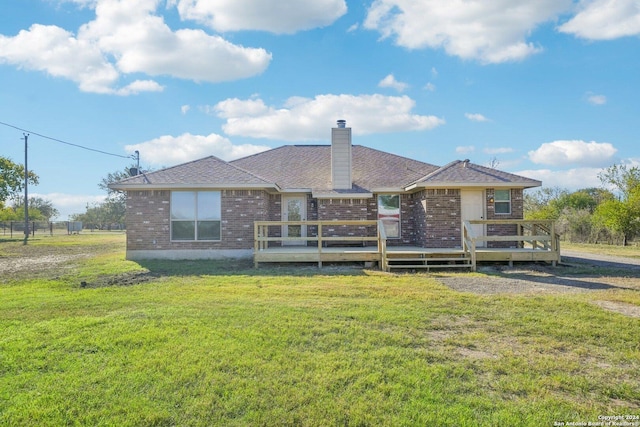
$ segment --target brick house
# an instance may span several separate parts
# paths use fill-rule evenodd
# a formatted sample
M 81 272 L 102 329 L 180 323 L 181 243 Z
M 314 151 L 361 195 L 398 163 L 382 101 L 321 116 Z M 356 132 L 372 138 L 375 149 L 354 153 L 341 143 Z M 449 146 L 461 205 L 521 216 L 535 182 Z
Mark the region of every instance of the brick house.
M 431 248 L 455 248 L 461 246 L 461 221 L 467 219 L 523 219 L 523 189 L 540 186 L 542 182 L 471 163 L 467 160 L 453 162 L 441 167 L 359 145 L 352 145 L 351 129 L 338 120 L 338 127 L 332 128 L 331 145 L 289 145 L 228 162 L 212 156 L 160 170 L 131 177 L 110 186 L 127 194 L 127 259 L 163 258 L 174 259 L 252 257 L 254 241 L 254 221 L 371 220 L 383 220 L 389 245 Z M 490 235 L 510 235 L 515 231 L 491 224 L 478 226 L 476 233 Z M 282 227 L 282 236 L 303 236 L 314 231 L 306 226 Z

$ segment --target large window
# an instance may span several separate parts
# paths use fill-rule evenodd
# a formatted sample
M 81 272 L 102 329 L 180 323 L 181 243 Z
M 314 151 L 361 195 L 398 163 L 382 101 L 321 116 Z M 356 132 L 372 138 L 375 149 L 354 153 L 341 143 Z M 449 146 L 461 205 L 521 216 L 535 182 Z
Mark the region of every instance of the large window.
M 219 191 L 175 191 L 171 193 L 171 240 L 182 241 L 192 241 L 196 240 L 203 241 L 215 241 L 221 239 L 221 199 Z
M 382 221 L 387 238 L 400 238 L 400 195 L 378 195 L 378 219 Z
M 511 214 L 511 190 L 495 190 L 495 214 Z

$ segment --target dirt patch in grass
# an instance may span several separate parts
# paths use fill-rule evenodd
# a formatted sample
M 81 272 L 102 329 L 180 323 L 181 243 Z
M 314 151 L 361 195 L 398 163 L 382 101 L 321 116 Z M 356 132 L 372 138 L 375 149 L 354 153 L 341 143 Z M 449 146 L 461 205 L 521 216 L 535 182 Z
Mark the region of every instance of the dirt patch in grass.
M 26 245 L 20 240 L 0 240 L 0 283 L 6 283 L 14 281 L 34 279 L 56 279 L 73 273 L 80 263 L 97 255 L 120 250 L 124 243 L 124 236 L 112 235 L 97 236 L 87 235 L 64 235 L 66 236 L 38 237 L 30 240 Z
M 116 286 L 131 286 L 148 282 L 153 280 L 157 280 L 161 276 L 148 272 L 130 272 L 111 276 L 102 276 L 94 280 L 88 281 L 81 281 L 79 285 L 82 288 L 96 288 Z
M 600 300 L 598 301 L 594 301 L 593 303 L 606 310 L 622 314 L 627 316 L 636 318 L 640 318 L 640 307 L 635 305 L 626 303 L 610 301 L 604 301 Z
M 84 253 L 76 253 L 74 254 L 34 254 L 19 256 L 10 256 L 0 257 L 0 272 L 1 282 L 6 282 L 12 280 L 47 277 L 52 278 L 63 275 L 74 267 L 79 260 L 88 258 L 92 254 Z

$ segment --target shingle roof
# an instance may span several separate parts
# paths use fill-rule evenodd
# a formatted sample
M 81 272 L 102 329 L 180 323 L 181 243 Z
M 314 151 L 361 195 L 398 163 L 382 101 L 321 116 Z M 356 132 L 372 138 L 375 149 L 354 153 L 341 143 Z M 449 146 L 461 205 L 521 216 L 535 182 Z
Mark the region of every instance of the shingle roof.
M 238 166 L 247 171 L 252 171 L 267 180 L 275 183 L 282 188 L 302 188 L 328 192 L 332 191 L 331 178 L 331 145 L 287 145 L 281 147 L 229 162 L 233 165 Z M 438 169 L 437 166 L 404 157 L 358 145 L 352 145 L 352 168 L 353 192 L 364 192 L 384 188 L 402 188 L 408 184 Z
M 506 172 L 491 168 L 486 167 L 471 163 L 467 160 L 463 161 L 458 160 L 450 163 L 424 176 L 411 184 L 424 187 L 454 184 L 469 186 L 477 185 L 482 186 L 492 185 L 497 186 L 509 186 L 518 185 L 526 188 L 540 186 L 542 182 Z
M 124 179 L 117 184 L 113 188 L 141 186 L 165 186 L 188 185 L 199 186 L 203 185 L 236 186 L 244 185 L 251 186 L 273 186 L 272 182 L 267 181 L 254 174 L 213 156 L 212 156 L 156 171 Z
M 208 187 L 233 188 L 266 188 L 311 190 L 320 197 L 350 195 L 354 197 L 376 191 L 389 191 L 422 187 L 465 186 L 521 186 L 525 188 L 540 186 L 542 182 L 464 161 L 454 161 L 442 167 L 358 145 L 352 145 L 352 171 L 353 189 L 334 191 L 331 184 L 331 145 L 286 145 L 229 162 L 211 156 L 172 167 L 128 178 L 109 187 L 120 190 L 144 188 Z

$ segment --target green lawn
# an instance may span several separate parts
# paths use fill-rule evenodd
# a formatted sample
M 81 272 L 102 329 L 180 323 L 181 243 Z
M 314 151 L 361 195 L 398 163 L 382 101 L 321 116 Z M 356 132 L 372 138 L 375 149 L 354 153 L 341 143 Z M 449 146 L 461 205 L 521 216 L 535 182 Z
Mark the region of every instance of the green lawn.
M 0 265 L 30 254 L 65 253 L 69 257 L 61 264 L 34 271 L 17 271 L 0 279 L 0 425 L 209 426 L 213 425 L 406 426 L 422 425 L 445 426 L 549 426 L 562 422 L 597 422 L 600 415 L 640 415 L 640 319 L 606 311 L 590 302 L 601 299 L 622 300 L 640 305 L 639 291 L 615 290 L 559 295 L 481 296 L 455 292 L 438 283 L 435 276 L 384 273 L 353 268 L 252 268 L 250 263 L 172 262 L 133 263 L 124 260 L 123 235 L 92 236 L 80 235 L 37 239 L 25 247 L 18 241 L 0 241 Z

